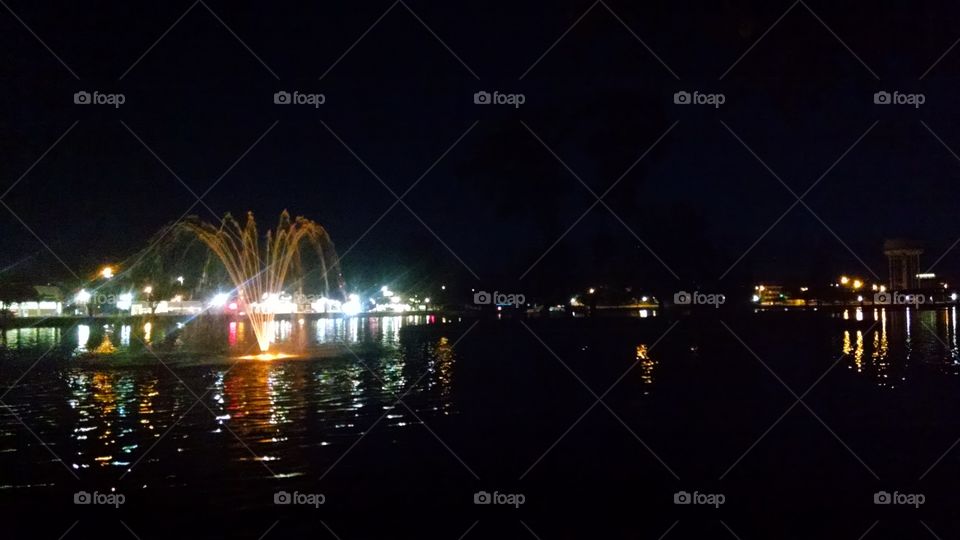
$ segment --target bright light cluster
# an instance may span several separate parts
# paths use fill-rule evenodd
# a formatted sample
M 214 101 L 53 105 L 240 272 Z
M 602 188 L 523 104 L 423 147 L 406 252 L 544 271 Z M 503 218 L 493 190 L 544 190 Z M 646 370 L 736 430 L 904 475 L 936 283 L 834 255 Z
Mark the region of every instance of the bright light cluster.
M 345 314 L 349 316 L 353 316 L 358 314 L 361 312 L 362 308 L 359 296 L 355 294 L 350 294 L 348 301 L 343 303 L 341 306 L 341 311 Z
M 365 301 L 357 294 L 349 294 L 345 301 L 323 297 L 311 296 L 309 300 L 301 300 L 301 296 L 282 292 L 265 293 L 256 301 L 247 303 L 245 310 L 254 313 L 286 314 L 307 313 L 341 313 L 347 316 L 353 316 L 366 312 L 393 312 L 400 313 L 420 311 L 429 311 L 431 297 L 409 296 L 392 290 L 386 285 L 380 288 L 377 294 Z M 235 312 L 240 315 L 245 315 L 240 309 L 242 302 L 235 292 L 219 292 L 205 301 L 188 299 L 182 294 L 177 294 L 168 299 L 155 298 L 153 285 L 145 285 L 138 291 L 127 291 L 116 296 L 116 309 L 136 315 L 183 314 L 195 315 L 205 311 L 220 312 Z M 103 302 L 94 300 L 94 293 L 81 288 L 74 296 L 74 305 L 86 305 Z M 112 275 L 112 268 L 101 269 L 100 276 Z M 183 276 L 178 276 L 176 281 L 181 282 Z

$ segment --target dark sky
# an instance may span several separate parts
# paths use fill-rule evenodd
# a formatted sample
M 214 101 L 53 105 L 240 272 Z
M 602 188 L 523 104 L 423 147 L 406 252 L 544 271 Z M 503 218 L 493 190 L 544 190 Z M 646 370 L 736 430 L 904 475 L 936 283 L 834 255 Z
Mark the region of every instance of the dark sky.
M 960 161 L 945 146 L 960 152 L 960 50 L 947 51 L 960 36 L 960 6 L 949 1 L 900 3 L 724 1 L 720 2 L 420 2 L 104 2 L 38 3 L 10 0 L 0 12 L 0 149 L 0 187 L 4 191 L 29 170 L 3 200 L 70 269 L 82 274 L 105 262 L 121 261 L 143 248 L 158 229 L 181 216 L 196 199 L 177 177 L 198 194 L 215 213 L 252 211 L 266 225 L 284 208 L 323 223 L 343 254 L 347 284 L 393 280 L 413 284 L 446 282 L 490 288 L 561 292 L 591 284 L 676 288 L 676 284 L 825 279 L 840 272 L 886 276 L 881 247 L 885 237 L 912 237 L 924 243 L 924 265 L 932 265 L 960 236 Z M 66 279 L 71 273 L 6 209 L 0 207 L 0 260 L 5 274 Z M 273 104 L 273 93 L 282 90 L 324 94 L 327 102 L 319 107 Z M 722 107 L 674 105 L 672 96 L 679 90 L 724 94 Z M 523 106 L 474 105 L 473 94 L 479 90 L 525 94 Z M 73 93 L 81 90 L 124 94 L 122 107 L 73 104 Z M 873 104 L 875 91 L 924 94 L 922 107 Z M 809 194 L 739 260 L 796 199 L 751 151 L 799 196 L 829 170 Z M 400 195 L 449 150 L 406 197 L 371 228 L 396 199 L 365 166 Z M 599 195 L 629 169 L 612 191 L 571 229 L 596 199 L 550 150 Z M 959 275 L 960 247 L 936 264 L 938 274 Z M 44 158 L 31 167 L 74 122 L 79 122 Z M 201 204 L 192 213 L 213 218 Z M 642 161 L 629 167 L 659 139 Z

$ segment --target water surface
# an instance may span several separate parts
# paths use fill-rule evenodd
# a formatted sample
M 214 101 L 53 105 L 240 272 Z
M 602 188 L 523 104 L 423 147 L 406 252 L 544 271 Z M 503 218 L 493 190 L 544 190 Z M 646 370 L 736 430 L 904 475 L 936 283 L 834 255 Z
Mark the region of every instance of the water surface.
M 124 323 L 7 329 L 0 334 L 0 375 L 4 407 L 0 427 L 0 495 L 19 504 L 38 500 L 63 507 L 61 522 L 77 514 L 68 497 L 79 489 L 123 492 L 129 498 L 123 514 L 141 525 L 155 509 L 228 508 L 236 525 L 255 515 L 262 523 L 297 510 L 272 504 L 276 490 L 323 493 L 328 501 L 315 515 L 349 529 L 363 511 L 409 516 L 428 508 L 438 516 L 429 521 L 456 537 L 454 524 L 514 515 L 471 504 L 474 491 L 524 492 L 529 503 L 515 512 L 544 535 L 564 532 L 550 516 L 560 510 L 602 516 L 625 531 L 654 531 L 676 519 L 691 519 L 690 509 L 671 504 L 674 491 L 725 492 L 724 519 L 750 521 L 754 511 L 789 517 L 842 510 L 850 515 L 882 516 L 870 497 L 878 489 L 922 490 L 931 520 L 960 502 L 952 487 L 960 472 L 960 455 L 951 448 L 960 435 L 960 359 L 955 308 L 925 311 L 771 312 L 748 314 L 608 319 L 455 320 L 428 316 L 284 321 L 276 329 L 277 348 L 303 351 L 300 357 L 279 361 L 236 361 L 253 339 L 238 323 L 223 320 L 142 324 Z M 638 506 L 658 517 L 641 525 L 630 517 Z M 384 524 L 359 520 L 374 532 Z

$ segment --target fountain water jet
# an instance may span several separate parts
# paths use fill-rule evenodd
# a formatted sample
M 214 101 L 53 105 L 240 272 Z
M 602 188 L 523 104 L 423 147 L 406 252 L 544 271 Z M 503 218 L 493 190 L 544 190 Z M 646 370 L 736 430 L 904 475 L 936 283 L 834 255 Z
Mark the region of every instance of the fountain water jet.
M 271 309 L 263 307 L 262 301 L 282 292 L 288 275 L 292 272 L 298 276 L 301 288 L 304 275 L 300 248 L 302 244 L 309 243 L 315 247 L 319 258 L 325 296 L 330 297 L 330 273 L 334 275 L 336 294 L 342 298 L 342 285 L 338 259 L 332 241 L 324 228 L 315 222 L 301 217 L 291 219 L 288 212 L 284 211 L 275 230 L 267 231 L 263 246 L 252 211 L 247 213 L 246 225 L 241 225 L 228 212 L 218 226 L 192 218 L 180 225 L 193 234 L 221 260 L 237 292 L 239 305 L 249 319 L 263 357 L 269 348 L 275 314 Z

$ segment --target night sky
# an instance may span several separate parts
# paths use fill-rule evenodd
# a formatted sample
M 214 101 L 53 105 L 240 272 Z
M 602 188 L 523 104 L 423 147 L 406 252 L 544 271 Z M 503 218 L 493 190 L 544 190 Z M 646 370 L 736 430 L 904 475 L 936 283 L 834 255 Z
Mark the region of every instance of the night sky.
M 191 213 L 210 219 L 223 213 L 254 211 L 262 225 L 272 225 L 283 208 L 323 223 L 341 252 L 347 286 L 439 283 L 564 295 L 570 290 L 601 284 L 670 289 L 691 284 L 826 280 L 840 273 L 887 277 L 881 242 L 890 237 L 914 238 L 927 249 L 921 264 L 929 268 L 959 237 L 960 148 L 960 49 L 948 51 L 960 36 L 960 5 L 944 1 L 879 5 L 874 2 L 668 2 L 418 2 L 73 2 L 60 5 L 9 0 L 0 12 L 0 149 L 0 190 L 9 191 L 2 200 L 42 241 L 0 206 L 0 277 L 59 280 L 87 274 L 103 263 L 123 261 L 145 247 L 154 232 L 182 215 L 209 189 Z M 274 92 L 324 93 L 322 106 L 274 105 Z M 723 106 L 675 105 L 676 91 L 724 94 Z M 523 106 L 473 104 L 475 91 L 524 94 Z M 923 106 L 873 104 L 875 91 L 924 94 Z M 76 91 L 124 94 L 123 106 L 73 104 Z M 939 274 L 960 279 L 959 247 L 932 268 Z M 390 205 L 420 178 L 415 187 L 383 218 Z M 600 195 L 622 176 L 615 187 L 581 219 Z M 789 207 L 820 178 L 819 183 L 783 218 Z

